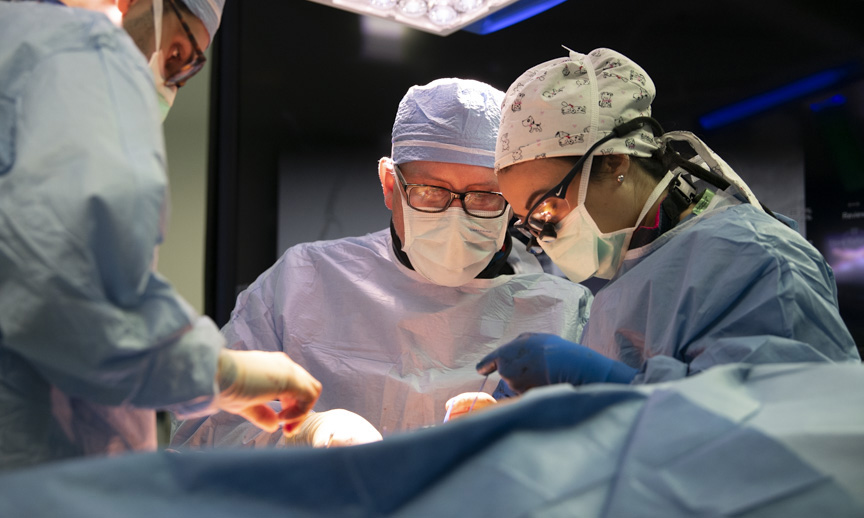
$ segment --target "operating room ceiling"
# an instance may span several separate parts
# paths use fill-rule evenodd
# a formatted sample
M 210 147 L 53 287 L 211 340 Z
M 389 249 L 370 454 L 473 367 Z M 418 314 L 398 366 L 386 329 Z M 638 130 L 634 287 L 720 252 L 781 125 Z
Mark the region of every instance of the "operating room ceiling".
M 646 68 L 659 90 L 653 113 L 668 130 L 691 129 L 702 135 L 719 154 L 742 165 L 742 170 L 776 169 L 776 176 L 765 175 L 759 192 L 776 192 L 777 179 L 796 193 L 775 193 L 803 208 L 803 143 L 801 127 L 809 105 L 833 96 L 837 87 L 856 92 L 846 106 L 864 120 L 862 81 L 852 81 L 797 99 L 751 119 L 711 131 L 698 129 L 700 115 L 840 65 L 864 63 L 864 33 L 860 22 L 861 0 L 691 0 L 594 2 L 569 0 L 516 25 L 484 36 L 462 31 L 443 37 L 390 24 L 382 25 L 350 12 L 306 0 L 246 0 L 228 2 L 214 62 L 214 122 L 212 200 L 211 249 L 224 254 L 211 261 L 222 269 L 210 269 L 209 298 L 218 298 L 217 321 L 224 322 L 233 306 L 237 287 L 249 282 L 272 264 L 276 251 L 277 224 L 301 227 L 309 224 L 301 218 L 279 222 L 279 183 L 284 177 L 292 190 L 308 184 L 308 199 L 327 203 L 328 187 L 320 171 L 342 170 L 353 178 L 366 174 L 373 187 L 377 182 L 377 158 L 390 154 L 390 131 L 398 102 L 410 86 L 449 76 L 478 79 L 504 89 L 528 67 L 567 54 L 562 45 L 584 53 L 601 46 L 616 49 Z M 365 196 L 346 187 L 345 196 Z
M 698 115 L 831 67 L 864 61 L 864 31 L 860 22 L 861 0 L 806 1 L 802 0 L 719 1 L 709 2 L 677 0 L 650 3 L 627 0 L 607 3 L 569 0 L 517 25 L 483 36 L 462 31 L 443 37 L 398 26 L 312 2 L 257 0 L 240 4 L 241 116 L 251 127 L 261 131 L 261 138 L 279 140 L 278 146 L 348 147 L 385 146 L 397 103 L 408 87 L 448 75 L 484 80 L 504 90 L 524 70 L 542 61 L 567 55 L 561 44 L 583 53 L 598 47 L 613 47 L 642 65 L 653 78 L 658 90 L 654 113 L 670 129 L 694 129 Z

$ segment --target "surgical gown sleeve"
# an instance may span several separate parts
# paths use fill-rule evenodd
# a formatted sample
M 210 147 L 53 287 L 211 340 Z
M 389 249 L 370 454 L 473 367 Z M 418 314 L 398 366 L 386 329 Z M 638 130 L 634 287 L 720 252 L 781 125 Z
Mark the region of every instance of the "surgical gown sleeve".
M 293 264 L 290 258 L 295 255 L 289 252 L 282 257 L 252 285 L 238 296 L 236 306 L 228 323 L 221 329 L 229 348 L 240 350 L 283 351 L 283 315 L 280 313 L 286 302 L 293 294 L 291 287 L 305 283 L 308 275 L 301 264 Z M 283 275 L 291 275 L 288 283 L 281 282 Z
M 294 256 L 291 251 L 281 258 L 252 285 L 238 296 L 237 304 L 228 323 L 221 330 L 229 348 L 239 350 L 283 351 L 281 327 L 280 301 L 289 295 L 278 290 L 282 283 L 277 282 L 284 272 L 286 256 Z M 240 416 L 223 411 L 209 416 L 202 416 L 183 420 L 172 418 L 171 446 L 181 448 L 210 448 L 243 447 L 254 448 L 278 446 L 285 446 L 281 430 L 274 433 L 265 432 Z M 304 277 L 295 269 L 290 286 L 305 282 Z M 282 409 L 277 401 L 270 405 L 276 412 Z
M 2 346 L 30 363 L 45 379 L 69 395 L 108 405 L 128 404 L 146 408 L 168 408 L 181 413 L 207 412 L 215 390 L 214 381 L 218 352 L 224 342 L 211 320 L 199 317 L 151 267 L 155 248 L 161 239 L 166 195 L 165 156 L 153 86 L 141 55 L 123 31 L 107 28 L 108 20 L 75 25 L 80 34 L 56 31 L 53 51 L 23 44 L 12 59 L 6 61 L 2 93 L 15 99 L 14 164 L 0 179 L 0 327 Z
M 653 382 L 675 379 L 701 372 L 715 365 L 737 362 L 756 364 L 799 362 L 860 362 L 854 342 L 839 315 L 833 273 L 820 254 L 796 232 L 747 204 L 707 213 L 659 238 L 664 241 L 635 258 L 626 259 L 619 276 L 596 295 L 584 343 L 641 370 L 634 382 Z
M 239 415 L 218 411 L 216 414 L 185 419 L 172 417 L 171 446 L 177 448 L 257 448 L 286 446 L 281 430 L 274 433 L 265 432 Z M 261 286 L 257 283 L 241 293 L 231 319 L 222 329 L 222 333 L 226 340 L 229 348 L 243 350 L 281 351 L 282 348 L 272 316 L 275 310 L 272 305 L 272 284 L 266 283 Z M 282 406 L 276 401 L 269 405 L 278 412 Z M 262 278 L 269 278 L 266 273 Z

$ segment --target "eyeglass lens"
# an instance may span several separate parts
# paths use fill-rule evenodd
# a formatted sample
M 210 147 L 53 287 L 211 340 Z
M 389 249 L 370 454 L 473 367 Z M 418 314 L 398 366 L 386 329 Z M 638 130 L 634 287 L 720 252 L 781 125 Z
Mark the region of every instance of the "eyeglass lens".
M 506 207 L 506 201 L 502 195 L 490 192 L 470 191 L 460 195 L 444 188 L 424 185 L 408 186 L 408 204 L 417 210 L 435 212 L 444 211 L 451 203 L 451 199 L 460 198 L 464 208 L 469 214 L 481 217 L 496 217 L 501 214 Z
M 198 45 L 196 40 L 191 30 L 173 0 L 166 0 L 174 12 L 182 26 L 193 49 L 193 54 L 189 61 L 168 75 L 169 76 L 164 83 L 168 86 L 173 86 L 182 87 L 188 80 L 202 69 L 206 61 L 206 58 Z
M 536 232 L 538 236 L 551 225 L 553 226 L 559 222 L 563 215 L 570 211 L 570 205 L 566 199 L 555 197 L 551 197 L 544 200 L 527 218 L 526 222 L 528 227 L 532 232 Z

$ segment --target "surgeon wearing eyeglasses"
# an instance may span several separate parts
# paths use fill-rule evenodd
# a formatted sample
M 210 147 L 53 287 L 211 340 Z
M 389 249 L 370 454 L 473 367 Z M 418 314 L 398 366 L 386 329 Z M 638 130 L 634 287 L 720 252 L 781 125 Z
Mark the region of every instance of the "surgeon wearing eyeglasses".
M 118 0 L 118 8 L 123 14 L 123 26 L 146 56 L 148 50 L 153 49 L 148 64 L 152 73 L 158 96 L 160 114 L 164 120 L 176 96 L 178 89 L 203 68 L 206 58 L 198 41 L 204 42 L 206 47 L 212 39 L 206 25 L 180 0 L 152 0 L 148 2 L 140 0 Z M 221 18 L 221 12 L 215 13 L 206 9 L 198 10 L 211 16 L 218 14 Z M 155 48 L 154 41 L 161 41 L 159 48 Z M 195 0 L 190 0 L 189 4 L 195 6 Z M 161 10 L 162 16 L 157 15 Z
M 573 340 L 578 339 L 587 318 L 590 290 L 544 272 L 539 262 L 507 232 L 511 209 L 501 193 L 492 167 L 503 92 L 476 80 L 444 78 L 409 88 L 398 105 L 392 129 L 392 155 L 379 160 L 370 181 L 380 181 L 385 206 L 393 212 L 389 227 L 366 235 L 299 244 L 288 249 L 277 262 L 239 295 L 230 320 L 222 330 L 232 348 L 286 352 L 325 385 L 316 410 L 290 444 L 345 445 L 443 423 L 451 397 L 478 390 L 475 361 L 525 331 L 546 330 Z M 171 445 L 199 448 L 230 446 L 259 447 L 283 444 L 282 437 L 254 430 L 234 416 L 221 413 L 206 418 L 186 420 L 175 430 Z M 485 385 L 490 393 L 499 379 Z
M 204 415 L 221 410 L 239 415 L 270 431 L 295 427 L 315 405 L 321 384 L 283 353 L 229 351 L 214 322 L 196 313 L 153 268 L 155 248 L 162 239 L 166 210 L 165 155 L 161 125 L 178 89 L 205 65 L 204 53 L 219 26 L 223 0 L 93 0 L 0 2 L 0 470 L 71 457 L 156 449 L 155 409 L 171 410 L 181 415 Z M 265 404 L 275 399 L 282 404 L 277 410 Z
M 682 130 L 666 133 L 650 115 L 656 88 L 647 73 L 624 55 L 609 49 L 598 49 L 587 54 L 573 53 L 529 69 L 512 84 L 505 98 L 495 162 L 501 189 L 520 221 L 516 224 L 530 239 L 529 248 L 543 251 L 575 283 L 594 277 L 610 281 L 595 295 L 589 322 L 578 344 L 550 334 L 526 334 L 484 357 L 476 367 L 484 375 L 497 370 L 512 390 L 520 393 L 537 386 L 567 382 L 576 385 L 592 383 L 644 383 L 678 379 L 723 363 L 861 362 L 856 347 L 839 314 L 833 273 L 823 258 L 794 228 L 795 223 L 763 206 L 742 179 L 698 137 Z M 672 144 L 690 146 L 696 157 L 685 161 Z

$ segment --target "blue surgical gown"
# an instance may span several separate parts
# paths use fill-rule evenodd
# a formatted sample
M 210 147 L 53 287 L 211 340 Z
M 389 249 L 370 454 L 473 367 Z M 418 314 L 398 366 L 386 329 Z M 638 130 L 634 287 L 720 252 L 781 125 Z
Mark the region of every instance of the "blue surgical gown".
M 629 251 L 615 277 L 596 294 L 582 340 L 584 345 L 641 370 L 634 382 L 653 382 L 671 380 L 703 371 L 715 365 L 737 362 L 754 364 L 821 361 L 860 362 L 856 346 L 839 314 L 834 273 L 816 249 L 791 228 L 757 208 L 719 191 L 706 212 L 691 216 L 649 244 Z
M 540 264 L 523 248 L 514 247 L 507 259 L 515 274 L 472 280 L 460 287 L 438 286 L 405 266 L 396 257 L 389 228 L 363 236 L 301 244 L 288 249 L 274 265 L 239 295 L 231 320 L 222 330 L 230 348 L 284 351 L 320 381 L 324 388 L 315 408 L 319 412 L 341 407 L 359 414 L 386 435 L 441 423 L 446 414 L 445 401 L 460 393 L 479 390 L 482 379 L 475 370 L 477 360 L 524 331 L 548 330 L 575 341 L 582 333 L 592 295 L 585 288 L 542 272 Z M 283 435 L 263 432 L 236 415 L 221 413 L 205 419 L 186 420 L 173 434 L 172 445 L 189 447 L 260 446 L 276 444 Z M 499 380 L 494 376 L 483 387 L 490 392 Z
M 208 411 L 215 391 L 214 381 L 218 352 L 224 342 L 212 321 L 198 317 L 165 280 L 152 271 L 154 249 L 161 239 L 166 190 L 165 155 L 154 89 L 145 58 L 125 32 L 99 13 L 50 4 L 0 2 L 0 470 L 70 456 L 156 448 L 155 408 L 193 414 Z

